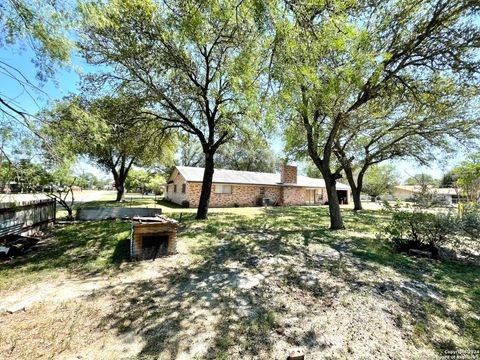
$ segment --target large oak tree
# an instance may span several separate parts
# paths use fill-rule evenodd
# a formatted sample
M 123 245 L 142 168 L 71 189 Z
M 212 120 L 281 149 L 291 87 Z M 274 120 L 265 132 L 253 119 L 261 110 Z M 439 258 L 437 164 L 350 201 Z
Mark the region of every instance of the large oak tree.
M 197 219 L 205 219 L 207 215 L 214 169 L 214 157 L 219 147 L 235 138 L 238 133 L 252 130 L 261 110 L 258 89 L 262 80 L 261 66 L 266 57 L 262 55 L 263 41 L 261 33 L 257 31 L 255 17 L 258 1 L 221 1 L 211 0 L 196 2 L 178 0 L 163 2 L 132 0 L 111 0 L 102 4 L 93 3 L 82 6 L 85 22 L 80 46 L 88 62 L 106 68 L 104 78 L 136 89 L 138 95 L 146 99 L 152 116 L 159 120 L 196 137 L 201 145 L 204 156 L 205 170 L 197 215 Z
M 332 167 L 337 139 L 349 135 L 349 125 L 351 120 L 360 110 L 373 101 L 390 96 L 390 93 L 408 92 L 415 95 L 420 84 L 426 87 L 440 74 L 451 77 L 456 83 L 476 83 L 478 79 L 479 63 L 478 52 L 480 33 L 476 18 L 480 9 L 479 1 L 469 0 L 454 1 L 442 0 L 397 0 L 393 1 L 339 1 L 285 2 L 286 6 L 276 6 L 272 16 L 276 32 L 276 69 L 275 76 L 279 83 L 281 98 L 287 112 L 289 123 L 297 129 L 303 128 L 308 154 L 321 172 L 325 180 L 329 202 L 331 229 L 342 229 L 343 225 L 335 185 L 340 173 Z
M 355 210 L 362 210 L 360 197 L 364 184 L 364 177 L 371 166 L 390 160 L 401 159 L 410 159 L 427 166 L 434 162 L 437 154 L 441 152 L 454 152 L 460 147 L 465 147 L 479 137 L 478 100 L 478 91 L 468 86 L 458 86 L 445 79 L 429 82 L 427 90 L 417 87 L 415 94 L 405 93 L 384 96 L 368 104 L 351 116 L 345 129 L 335 142 L 334 152 L 351 187 Z

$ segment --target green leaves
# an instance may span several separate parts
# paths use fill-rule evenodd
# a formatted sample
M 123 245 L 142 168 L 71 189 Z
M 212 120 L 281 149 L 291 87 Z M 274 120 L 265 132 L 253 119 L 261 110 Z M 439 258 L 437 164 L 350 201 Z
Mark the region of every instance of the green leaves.
M 111 75 L 112 79 L 128 82 L 129 86 L 137 91 L 137 95 L 145 99 L 145 106 L 159 114 L 162 120 L 199 137 L 199 141 L 211 148 L 219 140 L 233 136 L 248 123 L 258 122 L 263 109 L 259 95 L 263 74 L 265 42 L 255 31 L 257 22 L 254 15 L 258 5 L 253 1 L 206 1 L 200 2 L 172 1 L 167 4 L 129 0 L 113 0 L 101 5 L 94 4 L 84 7 L 84 30 L 80 46 L 87 59 L 94 64 L 108 65 L 116 70 Z
M 453 174 L 456 178 L 455 184 L 460 190 L 463 193 L 467 196 L 467 201 L 476 202 L 480 201 L 480 154 L 471 154 L 468 160 L 461 162 L 462 163 L 453 169 Z
M 170 164 L 175 150 L 175 135 L 171 131 L 165 130 L 155 121 L 152 114 L 144 111 L 142 102 L 138 102 L 135 97 L 123 94 L 116 97 L 108 96 L 87 101 L 86 99 L 78 97 L 71 98 L 59 103 L 43 117 L 47 119 L 47 124 L 44 128 L 44 133 L 52 144 L 58 158 L 70 155 L 85 155 L 102 167 L 111 170 L 118 166 L 120 157 L 140 166 L 150 166 L 157 163 Z
M 56 2 L 34 0 L 30 1 L 18 0 L 8 0 L 0 5 L 0 20 L 1 34 L 4 40 L 0 45 L 3 46 L 16 44 L 31 47 L 35 55 L 34 62 L 38 69 L 37 77 L 41 80 L 44 80 L 53 73 L 53 68 L 56 63 L 65 64 L 69 61 L 72 44 L 67 36 L 67 32 L 74 23 L 73 14 L 69 9 L 69 5 L 60 1 Z
M 365 175 L 364 180 L 363 192 L 374 197 L 386 194 L 393 189 L 394 185 L 398 185 L 398 180 L 399 176 L 395 169 L 392 165 L 377 165 L 369 168 Z

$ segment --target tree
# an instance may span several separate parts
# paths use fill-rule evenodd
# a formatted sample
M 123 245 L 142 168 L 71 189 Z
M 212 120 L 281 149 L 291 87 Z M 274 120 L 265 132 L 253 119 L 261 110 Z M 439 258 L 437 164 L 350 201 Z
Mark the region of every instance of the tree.
M 428 90 L 428 86 L 440 75 L 451 78 L 457 85 L 463 82 L 474 85 L 479 68 L 478 57 L 474 51 L 478 49 L 479 27 L 473 19 L 479 10 L 478 1 L 469 0 L 452 2 L 444 0 L 401 0 L 397 1 L 342 2 L 338 1 L 313 3 L 287 2 L 286 12 L 273 16 L 276 33 L 275 51 L 276 59 L 275 77 L 280 85 L 280 97 L 286 111 L 288 123 L 296 130 L 290 134 L 298 134 L 302 129 L 306 139 L 306 150 L 323 175 L 329 200 L 331 229 L 342 229 L 343 225 L 335 187 L 342 168 L 332 168 L 336 141 L 343 136 L 347 137 L 356 127 L 350 128 L 351 120 L 363 108 L 372 101 L 389 97 L 391 93 L 407 93 L 414 97 L 422 88 Z M 299 140 L 289 139 L 293 144 Z
M 38 163 L 34 163 L 27 159 L 22 159 L 18 161 L 15 167 L 15 176 L 14 180 L 16 180 L 20 187 L 20 192 L 34 192 L 52 183 L 53 177 L 42 165 Z
M 456 184 L 455 183 L 457 179 L 457 175 L 451 170 L 444 174 L 440 182 L 440 186 L 442 187 L 451 188 L 455 187 Z
M 13 50 L 24 51 L 26 47 L 34 52 L 32 62 L 37 70 L 37 80 L 42 84 L 53 75 L 57 65 L 66 65 L 70 58 L 71 43 L 66 36 L 66 31 L 73 22 L 72 17 L 73 13 L 69 11 L 70 4 L 62 1 L 22 0 L 5 0 L 0 5 L 0 48 L 9 47 Z M 28 113 L 14 98 L 9 87 L 7 92 L 0 91 L 0 111 L 9 119 L 22 124 L 35 131 L 32 121 L 32 114 Z M 41 88 L 18 69 L 15 63 L 2 59 L 0 63 L 0 79 L 4 78 L 15 82 L 35 101 L 36 94 L 41 93 L 45 95 Z
M 219 148 L 215 156 L 215 168 L 245 171 L 264 172 L 274 172 L 278 168 L 279 160 L 273 152 L 268 146 L 265 140 L 260 137 L 250 138 L 242 141 L 235 140 L 225 144 Z M 197 143 L 187 140 L 183 144 L 178 160 L 181 166 L 205 167 L 201 146 Z
M 202 149 L 201 144 L 195 141 L 195 139 L 191 136 L 181 136 L 182 145 L 179 156 L 178 162 L 181 166 L 202 167 L 204 166 L 204 158 Z
M 411 177 L 406 181 L 407 185 L 413 185 L 417 188 L 413 195 L 413 200 L 416 206 L 422 208 L 428 208 L 436 205 L 435 197 L 436 193 L 431 185 L 436 186 L 438 182 L 429 174 L 421 173 Z
M 407 185 L 414 185 L 425 184 L 431 186 L 437 186 L 438 184 L 438 180 L 434 178 L 433 177 L 432 175 L 423 173 L 418 174 L 410 177 L 406 179 L 404 183 Z
M 369 195 L 375 197 L 385 194 L 392 190 L 394 186 L 398 184 L 398 180 L 399 176 L 395 169 L 394 165 L 374 165 L 369 168 L 365 175 L 365 183 L 363 187 L 363 191 Z
M 148 189 L 158 195 L 162 195 L 164 191 L 164 184 L 166 183 L 166 179 L 161 175 L 156 175 L 151 177 L 149 182 L 148 185 Z
M 139 191 L 143 194 L 147 189 L 149 183 L 153 176 L 146 171 L 141 169 L 137 170 L 138 169 L 130 169 L 129 173 L 125 182 L 126 189 Z
M 56 104 L 52 109 L 44 114 L 48 122 L 44 129 L 45 136 L 54 146 L 57 152 L 64 154 L 84 155 L 97 164 L 112 173 L 115 182 L 117 193 L 116 201 L 123 201 L 125 190 L 125 182 L 132 165 L 145 166 L 163 162 L 169 163 L 173 160 L 174 148 L 174 135 L 154 121 L 149 113 L 144 111 L 143 103 L 134 97 L 121 94 L 116 97 L 107 96 L 91 100 L 75 97 L 68 99 Z
M 306 166 L 306 174 L 308 177 L 317 178 L 322 178 L 322 174 L 321 173 L 315 165 L 310 159 L 307 159 Z
M 468 160 L 461 162 L 458 166 L 454 168 L 453 173 L 457 177 L 456 184 L 462 193 L 466 194 L 467 201 L 472 202 L 480 202 L 480 154 L 474 154 L 469 156 Z
M 218 168 L 235 170 L 273 173 L 278 168 L 279 160 L 265 142 L 260 139 L 253 140 L 255 141 L 233 142 L 229 143 L 220 148 L 216 156 L 216 163 Z
M 81 175 L 77 176 L 76 185 L 83 189 L 90 189 L 97 188 L 101 186 L 101 182 L 99 180 L 93 173 L 87 172 L 83 172 Z
M 252 0 L 239 2 L 231 0 L 223 1 L 210 0 L 192 3 L 177 0 L 166 2 L 131 0 L 112 0 L 106 3 L 90 3 L 82 7 L 85 20 L 80 48 L 89 63 L 112 69 L 111 73 L 105 73 L 102 78 L 117 82 L 118 86 L 127 83 L 147 100 L 152 117 L 197 138 L 203 150 L 205 167 L 199 204 L 196 219 L 207 219 L 214 167 L 214 157 L 220 147 L 235 138 L 238 133 L 251 131 L 261 115 L 262 108 L 259 99 L 258 88 L 262 80 L 261 68 L 265 60 L 262 35 L 256 31 L 255 10 L 259 2 Z
M 465 146 L 479 135 L 478 130 L 478 120 L 472 109 L 476 109 L 474 93 L 469 85 L 455 85 L 446 79 L 437 80 L 428 84 L 428 89 L 418 89 L 414 96 L 402 93 L 392 95 L 374 100 L 360 109 L 349 119 L 348 128 L 335 142 L 335 155 L 341 164 L 351 188 L 354 201 L 354 210 L 361 210 L 362 206 L 360 198 L 365 175 L 370 166 L 394 159 L 409 159 L 425 165 L 434 160 L 436 154 L 440 151 L 452 153 L 460 146 Z
M 66 186 L 55 189 L 51 188 L 50 192 L 46 196 L 53 199 L 59 203 L 67 212 L 66 221 L 74 221 L 73 210 L 74 203 L 75 201 L 73 187 L 75 183 L 75 178 Z
M 148 172 L 142 169 L 132 169 L 129 173 L 126 182 L 126 187 L 129 189 L 139 191 L 143 193 L 150 191 L 156 194 L 163 194 L 163 188 L 166 182 L 165 178 L 161 175 L 157 174 L 154 172 Z

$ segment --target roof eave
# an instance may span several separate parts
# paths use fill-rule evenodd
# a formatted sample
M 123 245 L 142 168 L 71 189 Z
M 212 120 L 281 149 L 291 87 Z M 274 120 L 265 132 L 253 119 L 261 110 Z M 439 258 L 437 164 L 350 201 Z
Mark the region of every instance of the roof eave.
M 212 182 L 212 184 L 225 184 L 229 185 L 256 186 L 277 187 L 291 187 L 312 188 L 325 188 L 325 186 L 317 185 L 303 185 L 299 184 L 283 183 L 270 184 L 260 183 L 249 183 L 227 182 Z M 202 181 L 194 180 L 186 180 L 187 182 L 192 183 L 202 183 Z

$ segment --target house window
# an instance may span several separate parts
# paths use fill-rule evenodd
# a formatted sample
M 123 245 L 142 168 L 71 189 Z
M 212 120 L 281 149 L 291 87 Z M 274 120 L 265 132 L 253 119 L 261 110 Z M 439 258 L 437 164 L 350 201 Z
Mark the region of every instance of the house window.
M 215 185 L 215 193 L 220 194 L 228 194 L 232 193 L 232 186 L 230 185 Z
M 182 184 L 182 193 L 185 193 L 186 191 L 186 184 Z
M 174 193 L 178 192 L 177 191 L 177 186 L 175 183 L 174 188 Z
M 266 193 L 265 187 L 260 187 L 260 195 L 261 197 L 265 197 L 265 193 Z

